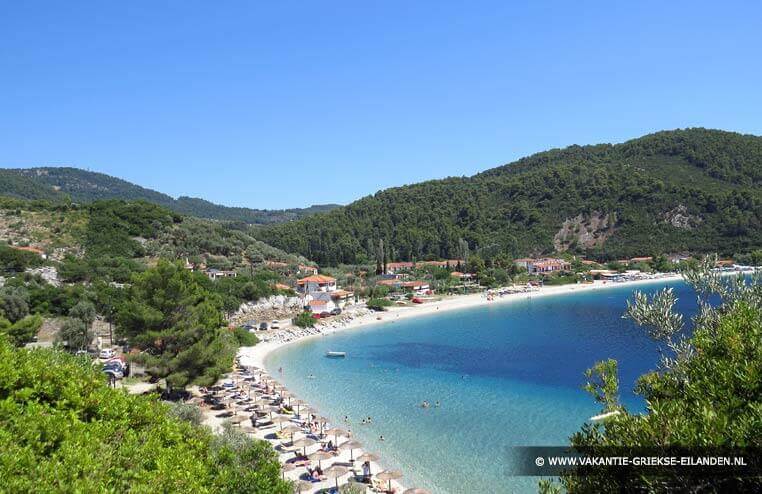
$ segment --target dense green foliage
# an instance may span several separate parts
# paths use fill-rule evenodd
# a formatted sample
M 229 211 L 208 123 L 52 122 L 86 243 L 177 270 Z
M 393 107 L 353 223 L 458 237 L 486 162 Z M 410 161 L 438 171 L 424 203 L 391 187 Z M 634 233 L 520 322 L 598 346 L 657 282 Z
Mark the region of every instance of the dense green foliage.
M 293 323 L 297 326 L 303 328 L 311 327 L 315 325 L 315 320 L 313 317 L 311 312 L 305 311 L 299 314 L 294 318 Z
M 211 385 L 225 372 L 229 371 L 239 343 L 235 334 L 224 326 L 221 297 L 208 289 L 209 280 L 203 275 L 186 270 L 181 264 L 160 261 L 157 266 L 133 277 L 131 284 L 127 289 L 126 299 L 117 309 L 116 321 L 119 334 L 127 338 L 131 345 L 141 350 L 137 360 L 145 366 L 149 374 L 158 378 L 166 378 L 169 387 L 182 387 L 191 383 Z
M 248 225 L 213 221 L 181 216 L 166 208 L 142 201 L 131 202 L 119 200 L 98 201 L 83 206 L 37 202 L 0 198 L 0 216 L 5 215 L 10 235 L 23 239 L 33 235 L 37 236 L 35 245 L 44 245 L 49 252 L 59 247 L 58 257 L 62 262 L 44 261 L 39 255 L 0 244 L 0 271 L 10 275 L 44 264 L 54 264 L 63 280 L 69 282 L 93 282 L 98 280 L 128 282 L 133 273 L 142 271 L 151 260 L 159 257 L 192 261 L 196 266 L 223 269 L 247 268 L 250 274 L 263 269 L 265 260 L 277 260 L 296 265 L 306 263 L 306 259 L 292 255 L 261 242 L 252 236 Z
M 36 180 L 23 174 L 18 173 L 14 170 L 0 169 L 0 195 L 22 199 L 38 200 L 61 201 L 66 201 L 66 196 L 46 184 Z
M 245 275 L 233 277 L 224 278 L 208 283 L 208 288 L 219 295 L 222 299 L 222 308 L 227 313 L 231 313 L 238 309 L 243 302 L 256 300 L 260 298 L 267 297 L 276 293 L 272 285 L 273 279 L 272 273 L 264 272 L 257 272 L 253 278 Z
M 62 202 L 70 200 L 81 203 L 114 199 L 149 202 L 166 207 L 178 213 L 204 218 L 228 221 L 238 221 L 254 224 L 263 224 L 290 221 L 316 213 L 329 211 L 339 205 L 317 205 L 306 208 L 298 208 L 282 210 L 261 210 L 217 205 L 199 198 L 183 197 L 175 199 L 165 194 L 151 190 L 105 174 L 67 167 L 43 167 L 41 168 L 0 170 L 0 194 L 27 199 L 44 199 L 56 202 Z
M 368 308 L 377 311 L 385 311 L 387 307 L 391 306 L 392 302 L 388 299 L 384 298 L 370 298 L 366 304 Z
M 628 308 L 628 315 L 648 328 L 652 336 L 666 343 L 670 350 L 662 360 L 660 371 L 647 374 L 639 379 L 636 391 L 646 400 L 648 413 L 629 413 L 619 404 L 617 366 L 614 360 L 599 363 L 587 373 L 587 388 L 606 411 L 620 411 L 619 415 L 600 424 L 586 425 L 570 439 L 574 446 L 583 447 L 593 455 L 607 447 L 661 447 L 677 446 L 762 447 L 762 284 L 738 280 L 728 284 L 716 279 L 695 277 L 693 283 L 704 301 L 712 293 L 718 292 L 724 302 L 716 310 L 705 304 L 695 320 L 691 338 L 682 339 L 683 326 L 681 317 L 672 310 L 675 300 L 668 290 L 648 299 L 637 294 L 635 303 Z M 589 476 L 562 476 L 562 483 L 569 492 L 752 492 L 761 479 L 707 478 L 676 475 L 668 469 L 649 473 L 635 470 L 631 477 L 622 476 L 605 467 L 599 467 Z
M 472 177 L 450 178 L 385 190 L 326 214 L 260 229 L 258 237 L 276 247 L 301 254 L 323 265 L 354 264 L 376 260 L 379 242 L 385 246 L 384 258 L 394 260 L 460 257 L 464 239 L 468 248 L 486 258 L 504 253 L 515 257 L 553 252 L 560 248 L 603 260 L 676 252 L 719 252 L 726 255 L 748 252 L 762 245 L 762 137 L 701 129 L 691 129 L 654 134 L 618 145 L 577 146 L 541 153 Z M 602 241 L 587 244 L 578 233 L 588 228 Z M 568 219 L 569 238 L 554 239 Z
M 4 317 L 0 317 L 0 335 L 5 334 L 11 343 L 20 347 L 32 341 L 43 323 L 43 319 L 40 315 L 36 314 L 23 317 L 15 322 L 10 321 Z
M 87 295 L 84 285 L 66 285 L 57 287 L 43 281 L 39 277 L 25 275 L 11 278 L 7 280 L 5 285 L 0 291 L 0 303 L 5 304 L 5 299 L 12 295 L 20 296 L 27 306 L 30 313 L 38 313 L 51 316 L 58 316 L 67 315 L 72 308 L 81 300 L 94 297 L 96 293 L 101 293 L 102 284 L 91 285 L 91 289 Z
M 5 274 L 22 272 L 27 268 L 40 266 L 44 262 L 40 255 L 35 253 L 12 248 L 4 244 L 0 244 L 0 271 Z
M 204 262 L 209 268 L 231 269 L 237 266 L 251 267 L 260 265 L 266 259 L 283 261 L 295 264 L 306 263 L 305 259 L 272 247 L 254 238 L 248 226 L 232 223 L 222 223 L 185 217 L 183 221 L 163 231 L 155 238 L 146 243 L 146 249 L 156 255 L 168 258 L 187 259 L 195 263 Z
M 110 389 L 99 372 L 85 358 L 76 358 L 58 351 L 14 349 L 0 336 L 0 451 L 0 489 L 4 492 L 129 492 L 144 493 L 169 492 L 286 494 L 292 492 L 288 483 L 282 481 L 276 455 L 266 442 L 249 440 L 240 433 L 228 430 L 223 436 L 214 436 L 208 431 L 170 414 L 167 407 L 151 397 L 130 396 L 120 390 Z

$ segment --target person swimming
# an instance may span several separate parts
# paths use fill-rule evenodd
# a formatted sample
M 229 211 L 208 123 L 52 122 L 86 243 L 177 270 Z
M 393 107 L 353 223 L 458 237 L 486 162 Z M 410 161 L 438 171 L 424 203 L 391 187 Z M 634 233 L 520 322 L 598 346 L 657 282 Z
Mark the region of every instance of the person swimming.
M 437 400 L 435 403 L 435 407 L 438 407 L 436 408 L 440 407 L 440 402 Z
M 429 408 L 430 406 L 429 402 L 426 400 L 424 400 L 421 405 L 421 408 Z
M 385 441 L 385 439 L 383 435 L 380 435 L 379 440 L 380 441 Z

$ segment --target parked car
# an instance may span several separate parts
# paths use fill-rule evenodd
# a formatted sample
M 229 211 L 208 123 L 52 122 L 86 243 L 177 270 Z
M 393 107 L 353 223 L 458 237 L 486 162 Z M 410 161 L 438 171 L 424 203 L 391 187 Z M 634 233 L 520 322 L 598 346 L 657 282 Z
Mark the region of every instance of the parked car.
M 103 360 L 106 360 L 114 358 L 116 356 L 116 352 L 112 349 L 108 348 L 109 349 L 102 349 L 99 354 L 99 358 Z
M 320 313 L 320 317 L 322 318 L 326 318 L 331 316 L 331 313 L 327 311 L 324 311 Z
M 270 328 L 273 329 L 278 329 L 280 328 L 279 321 L 275 320 L 274 319 L 270 325 Z
M 416 304 L 422 304 L 423 302 L 422 298 L 414 297 L 411 301 Z
M 122 379 L 124 376 L 124 370 L 121 362 L 117 361 L 110 361 L 103 365 L 102 371 L 108 375 L 114 380 Z
M 330 314 L 334 316 L 337 316 L 341 314 L 343 310 L 337 307 L 330 311 Z
M 268 323 L 266 322 L 261 322 L 259 326 L 259 329 L 263 331 L 269 330 L 268 329 Z

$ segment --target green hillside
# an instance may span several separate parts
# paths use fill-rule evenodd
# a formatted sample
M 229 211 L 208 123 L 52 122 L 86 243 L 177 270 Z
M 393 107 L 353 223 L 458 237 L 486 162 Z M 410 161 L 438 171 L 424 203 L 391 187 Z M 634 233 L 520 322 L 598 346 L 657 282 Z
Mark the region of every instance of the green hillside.
M 471 177 L 437 180 L 385 190 L 328 213 L 293 222 L 261 228 L 257 237 L 288 252 L 298 252 L 322 264 L 363 262 L 375 257 L 379 240 L 384 242 L 386 256 L 392 259 L 452 258 L 461 254 L 463 238 L 471 252 L 477 251 L 485 258 L 496 255 L 522 256 L 567 251 L 605 260 L 638 255 L 677 252 L 718 252 L 730 255 L 762 247 L 762 137 L 705 129 L 689 129 L 661 132 L 616 145 L 573 146 L 540 153 Z
M 26 199 L 46 199 L 52 201 L 64 201 L 68 198 L 75 202 L 87 203 L 99 200 L 115 199 L 128 200 L 142 200 L 163 206 L 182 214 L 204 218 L 228 221 L 237 221 L 254 224 L 265 224 L 296 220 L 315 213 L 329 211 L 339 205 L 317 205 L 306 208 L 298 208 L 282 210 L 261 210 L 238 207 L 229 207 L 216 204 L 198 198 L 182 197 L 175 199 L 168 195 L 136 185 L 127 181 L 104 174 L 70 167 L 42 167 L 25 169 L 0 169 L 0 195 Z
M 101 279 L 121 282 L 128 281 L 132 274 L 154 264 L 159 258 L 186 261 L 221 269 L 241 269 L 266 259 L 283 261 L 292 264 L 307 263 L 306 259 L 282 251 L 252 237 L 245 226 L 179 215 L 161 206 L 143 201 L 100 200 L 86 205 L 68 204 L 55 204 L 44 201 L 30 201 L 0 197 L 0 240 L 16 246 L 33 246 L 46 252 L 64 280 L 74 282 Z

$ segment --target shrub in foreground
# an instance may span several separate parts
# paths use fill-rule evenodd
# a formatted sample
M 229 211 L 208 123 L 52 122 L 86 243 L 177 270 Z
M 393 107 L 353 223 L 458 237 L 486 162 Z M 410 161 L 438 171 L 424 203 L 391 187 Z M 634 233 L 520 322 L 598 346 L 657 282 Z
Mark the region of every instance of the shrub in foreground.
M 7 492 L 193 492 L 197 493 L 234 492 L 288 494 L 292 487 L 280 479 L 280 468 L 274 451 L 265 443 L 250 440 L 230 442 L 171 414 L 168 407 L 153 397 L 135 396 L 108 387 L 102 375 L 83 357 L 77 358 L 57 350 L 43 349 L 30 350 L 14 348 L 5 337 L 0 336 L 0 448 L 0 490 Z

